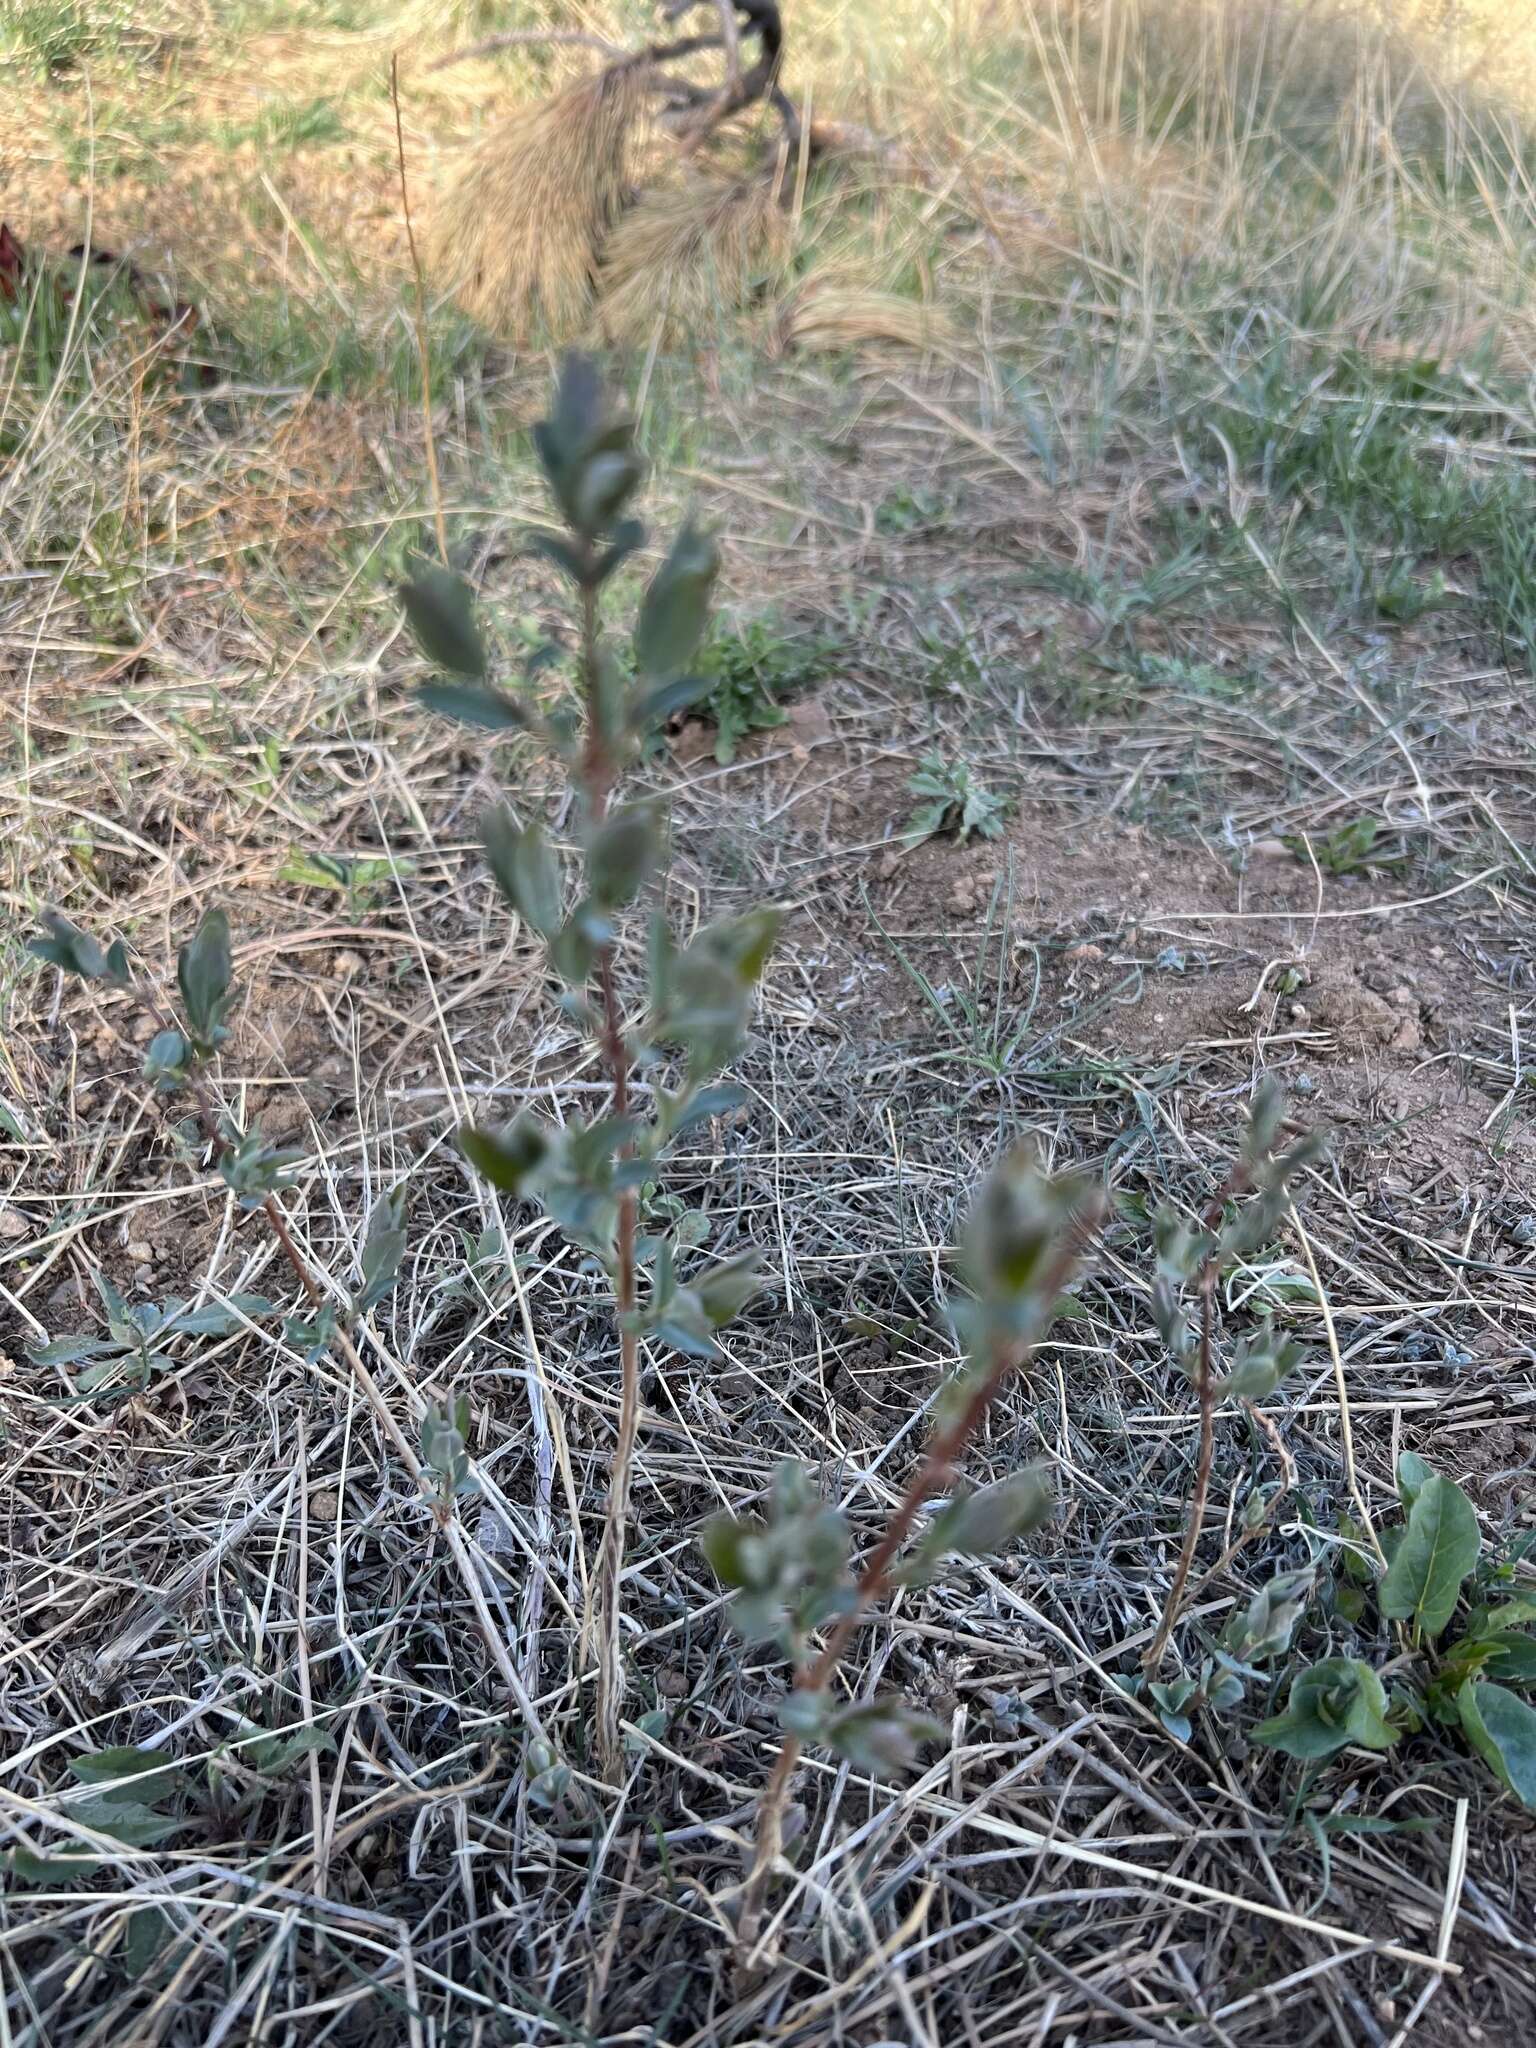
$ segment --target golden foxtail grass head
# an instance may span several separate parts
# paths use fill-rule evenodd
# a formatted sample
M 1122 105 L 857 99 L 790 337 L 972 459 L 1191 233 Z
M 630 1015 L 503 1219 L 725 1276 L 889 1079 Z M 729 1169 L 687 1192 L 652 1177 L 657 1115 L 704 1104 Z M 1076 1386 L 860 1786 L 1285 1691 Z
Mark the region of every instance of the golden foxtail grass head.
M 436 211 L 429 239 L 429 260 L 434 273 L 473 317 L 508 340 L 563 338 L 583 327 L 589 309 L 600 248 L 627 199 L 636 128 L 648 97 L 648 75 L 642 66 L 620 64 L 582 81 L 550 101 L 520 113 L 488 135 Z
M 660 319 L 669 338 L 682 340 L 745 303 L 756 286 L 778 284 L 792 251 L 792 227 L 782 203 L 783 175 L 776 167 L 735 179 L 702 175 L 681 186 L 649 189 L 620 219 L 603 252 L 599 312 L 605 330 L 616 337 L 639 337 L 652 332 Z

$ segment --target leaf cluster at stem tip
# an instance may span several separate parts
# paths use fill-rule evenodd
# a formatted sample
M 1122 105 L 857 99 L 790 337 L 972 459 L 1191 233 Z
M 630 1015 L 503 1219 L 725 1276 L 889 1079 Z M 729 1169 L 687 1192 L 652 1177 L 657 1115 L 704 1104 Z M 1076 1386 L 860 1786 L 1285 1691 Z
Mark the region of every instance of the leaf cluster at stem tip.
M 742 1047 L 780 914 L 767 905 L 707 924 L 680 945 L 659 902 L 648 910 L 645 1005 L 633 1023 L 619 1017 L 611 981 L 623 918 L 666 877 L 669 847 L 664 812 L 657 801 L 614 802 L 614 785 L 662 722 L 708 687 L 692 666 L 706 631 L 720 555 L 713 539 L 687 520 L 643 587 L 623 653 L 602 632 L 601 606 L 618 571 L 647 547 L 646 530 L 631 508 L 645 473 L 632 422 L 615 407 L 592 361 L 575 354 L 564 361 L 549 414 L 534 427 L 533 442 L 560 525 L 530 531 L 526 542 L 574 586 L 578 644 L 573 656 L 549 642 L 533 663 L 541 680 L 564 663 L 574 684 L 552 708 L 496 673 L 496 655 L 467 581 L 442 565 L 418 565 L 400 595 L 421 650 L 443 674 L 421 693 L 433 708 L 487 731 L 519 731 L 561 763 L 575 796 L 576 844 L 568 849 L 509 799 L 490 806 L 479 836 L 497 892 L 543 951 L 560 1006 L 597 1048 L 616 1091 L 612 1105 L 590 1121 L 555 1124 L 529 1113 L 504 1126 L 469 1126 L 460 1136 L 470 1166 L 503 1194 L 537 1202 L 609 1275 L 628 1333 L 707 1359 L 720 1355 L 717 1335 L 762 1286 L 760 1262 L 748 1247 L 701 1259 L 698 1230 L 632 1229 L 624 1221 L 659 1184 L 666 1147 L 701 1121 L 729 1113 L 741 1099 L 716 1078 Z M 648 1114 L 636 1113 L 627 1078 L 646 1072 Z

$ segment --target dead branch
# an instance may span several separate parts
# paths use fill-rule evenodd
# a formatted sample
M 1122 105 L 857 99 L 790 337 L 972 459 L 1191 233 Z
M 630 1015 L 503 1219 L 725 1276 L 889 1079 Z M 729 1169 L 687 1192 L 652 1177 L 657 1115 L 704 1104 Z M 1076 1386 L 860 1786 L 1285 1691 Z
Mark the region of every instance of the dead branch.
M 683 123 L 678 138 L 690 153 L 728 119 L 765 97 L 776 112 L 791 145 L 798 145 L 802 134 L 798 112 L 778 83 L 785 48 L 779 0 L 666 0 L 661 17 L 670 24 L 700 5 L 713 5 L 719 17 L 720 32 L 690 36 L 628 50 L 586 30 L 530 30 L 497 33 L 436 59 L 427 69 L 433 71 L 516 47 L 559 46 L 593 49 L 615 66 L 656 69 L 707 50 L 724 50 L 726 82 L 719 88 L 703 88 L 682 80 L 658 75 L 655 87 L 667 97 L 669 113 L 695 117 Z M 738 17 L 758 38 L 760 50 L 755 63 L 743 70 Z

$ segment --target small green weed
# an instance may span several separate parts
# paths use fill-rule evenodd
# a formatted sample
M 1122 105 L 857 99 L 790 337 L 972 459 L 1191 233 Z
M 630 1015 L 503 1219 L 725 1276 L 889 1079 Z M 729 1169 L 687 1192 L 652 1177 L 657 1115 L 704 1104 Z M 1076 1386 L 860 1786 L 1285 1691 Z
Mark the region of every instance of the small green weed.
M 1034 571 L 1031 579 L 1036 586 L 1084 608 L 1091 619 L 1097 639 L 1110 641 L 1127 634 L 1138 619 L 1178 608 L 1196 594 L 1208 581 L 1209 569 L 1202 540 L 1192 539 L 1180 545 L 1173 554 L 1137 573 L 1128 573 L 1110 560 L 1107 548 L 1094 553 L 1086 562 L 1078 564 L 1047 564 Z
M 1536 1712 L 1521 1695 L 1536 1692 L 1536 1593 L 1509 1591 L 1514 1568 L 1484 1559 L 1477 1515 L 1463 1490 L 1410 1451 L 1398 1461 L 1397 1484 L 1403 1519 L 1377 1535 L 1345 1518 L 1340 1530 L 1349 1601 L 1334 1598 L 1337 1615 L 1363 1620 L 1372 1589 L 1379 1618 L 1395 1625 L 1409 1659 L 1408 1676 L 1390 1693 L 1369 1660 L 1334 1656 L 1295 1674 L 1286 1709 L 1255 1727 L 1254 1738 L 1306 1764 L 1318 1764 L 1352 1745 L 1383 1750 L 1431 1723 L 1457 1731 L 1505 1789 L 1536 1811 Z M 1463 1626 L 1448 1643 L 1445 1639 L 1459 1610 Z
M 272 1314 L 272 1304 L 264 1297 L 249 1294 L 233 1297 L 228 1304 L 193 1308 L 178 1299 L 159 1304 L 128 1304 L 104 1272 L 92 1275 L 108 1322 L 106 1336 L 78 1335 L 62 1337 L 32 1348 L 29 1354 L 36 1365 L 55 1368 L 83 1365 L 75 1380 L 75 1394 L 64 1399 L 97 1402 L 119 1400 L 148 1389 L 157 1373 L 174 1370 L 181 1361 L 164 1348 L 179 1337 L 229 1334 L 247 1318 Z
M 1041 983 L 1039 952 L 1034 952 L 1033 990 L 1022 1005 L 1007 1001 L 1009 975 L 1013 958 L 1013 873 L 1011 857 L 993 887 L 973 963 L 964 973 L 964 980 L 937 987 L 884 925 L 865 891 L 861 891 L 866 912 L 950 1043 L 933 1054 L 937 1061 L 954 1060 L 998 1080 L 1006 1073 L 1033 1030 Z
M 753 618 L 734 631 L 716 636 L 700 660 L 708 683 L 696 707 L 697 713 L 716 725 L 715 759 L 724 766 L 733 761 L 741 741 L 753 732 L 773 729 L 787 722 L 782 700 L 812 686 L 823 674 L 833 643 L 822 636 L 789 636 L 770 618 Z
M 249 143 L 264 154 L 292 153 L 305 148 L 318 147 L 344 140 L 349 132 L 341 112 L 324 96 L 291 103 L 273 101 L 263 106 L 255 117 L 247 122 L 223 124 L 214 131 L 220 145 L 231 151 Z
M 937 492 L 900 485 L 892 488 L 874 509 L 874 530 L 883 535 L 895 538 L 913 537 L 941 529 L 953 511 L 952 501 Z
M 374 321 L 360 309 L 355 318 L 340 317 L 334 302 L 317 303 L 286 294 L 280 298 L 253 297 L 226 311 L 220 355 L 232 379 L 259 384 L 278 383 L 305 387 L 324 397 L 378 396 L 382 389 L 401 404 L 418 405 L 421 391 L 420 359 L 413 324 L 400 307 Z M 433 390 L 441 391 L 461 384 L 472 394 L 488 354 L 484 331 L 450 307 L 433 310 L 427 331 Z M 356 292 L 359 309 L 366 303 L 366 292 L 343 257 L 334 268 L 339 290 Z
M 1251 672 L 1220 667 L 1212 663 L 1175 656 L 1166 656 L 1148 652 L 1138 657 L 1129 670 L 1148 684 L 1171 693 L 1222 702 L 1237 702 L 1253 694 L 1257 679 Z
M 922 757 L 919 768 L 907 785 L 911 794 L 926 799 L 908 820 L 901 836 L 912 843 L 947 834 L 965 845 L 974 837 L 992 840 L 1001 836 L 1007 812 L 1006 803 L 983 784 L 968 762 L 932 752 Z
M 1286 834 L 1283 843 L 1299 860 L 1314 860 L 1322 872 L 1334 878 L 1400 865 L 1403 857 L 1401 852 L 1386 852 L 1381 842 L 1389 829 L 1376 817 L 1362 816 L 1339 826 L 1324 836 L 1315 838 Z
M 413 861 L 392 857 L 345 856 L 310 852 L 298 847 L 291 847 L 276 879 L 298 886 L 342 893 L 349 917 L 356 919 L 376 904 L 382 892 L 395 878 L 408 876 L 414 869 Z
M 1419 576 L 1412 561 L 1393 562 L 1388 573 L 1374 589 L 1373 600 L 1377 614 L 1395 624 L 1410 625 L 1445 602 L 1446 584 L 1442 574 L 1435 572 L 1426 578 Z
M 15 300 L 0 295 L 0 350 L 13 351 L 17 386 L 41 393 L 57 389 L 61 396 L 79 397 L 94 388 L 93 354 L 108 345 L 120 329 L 132 337 L 143 337 L 144 309 L 127 270 L 117 266 L 68 258 L 35 277 L 30 272 Z
M 122 8 L 91 5 L 87 0 L 11 0 L 3 32 L 6 42 L 32 60 L 43 77 L 54 77 L 76 69 L 82 62 L 114 46 L 123 25 Z

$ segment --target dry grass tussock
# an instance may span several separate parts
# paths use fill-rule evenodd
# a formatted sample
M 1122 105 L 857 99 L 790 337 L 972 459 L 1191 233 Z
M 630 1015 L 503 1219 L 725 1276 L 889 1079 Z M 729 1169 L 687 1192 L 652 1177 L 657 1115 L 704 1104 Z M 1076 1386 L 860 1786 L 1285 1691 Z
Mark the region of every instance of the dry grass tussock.
M 585 324 L 602 249 L 630 193 L 638 127 L 646 111 L 648 89 L 644 73 L 636 67 L 611 66 L 493 127 L 434 211 L 428 239 L 429 263 L 438 282 L 491 331 L 515 339 L 567 336 Z
M 598 322 L 605 332 L 618 337 L 647 339 L 661 322 L 665 340 L 685 340 L 733 320 L 749 300 L 773 288 L 789 263 L 794 239 L 791 219 L 784 204 L 787 167 L 778 164 L 737 178 L 701 174 L 682 184 L 649 188 L 621 217 L 602 254 Z
M 953 352 L 961 340 L 957 325 L 944 309 L 873 287 L 853 275 L 845 276 L 833 268 L 818 271 L 787 298 L 776 311 L 774 338 L 778 348 L 840 353 L 856 351 L 870 344 L 884 344 L 921 351 Z

